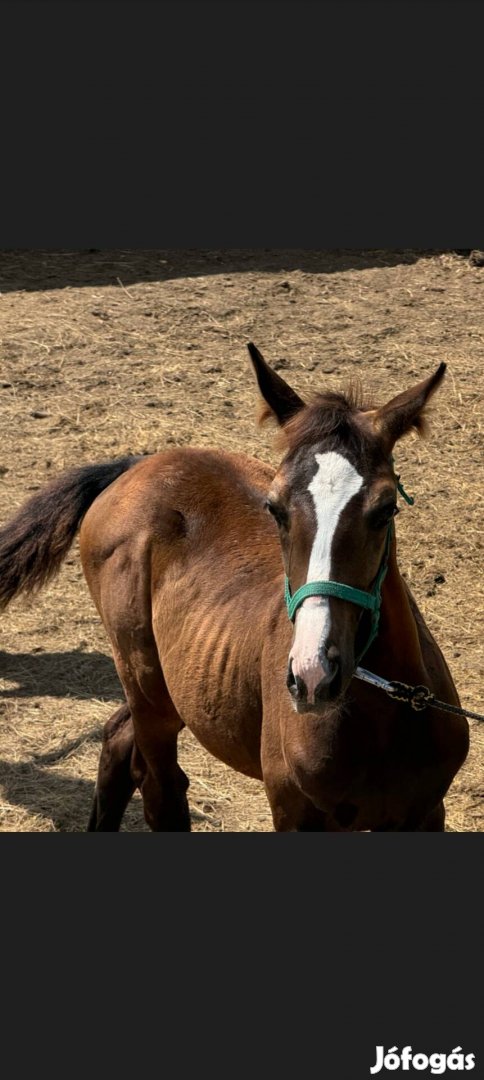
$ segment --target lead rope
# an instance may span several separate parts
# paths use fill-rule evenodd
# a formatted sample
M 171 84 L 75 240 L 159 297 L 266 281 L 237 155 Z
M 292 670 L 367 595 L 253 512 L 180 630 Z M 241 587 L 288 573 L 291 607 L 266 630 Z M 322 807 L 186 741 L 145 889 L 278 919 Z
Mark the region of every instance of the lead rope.
M 443 702 L 436 698 L 425 685 L 412 686 L 398 681 L 389 681 L 361 667 L 357 667 L 354 674 L 355 677 L 379 689 L 383 690 L 394 700 L 407 703 L 416 711 L 422 711 L 428 707 L 432 707 L 455 714 L 462 715 L 484 722 L 484 715 Z

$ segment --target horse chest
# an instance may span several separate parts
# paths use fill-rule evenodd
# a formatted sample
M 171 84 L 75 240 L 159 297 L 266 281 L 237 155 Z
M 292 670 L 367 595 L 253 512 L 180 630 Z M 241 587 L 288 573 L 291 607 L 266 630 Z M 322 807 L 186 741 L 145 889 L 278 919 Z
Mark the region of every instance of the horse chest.
M 379 717 L 366 715 L 356 708 L 344 717 L 300 717 L 293 715 L 283 727 L 283 748 L 285 761 L 291 778 L 316 807 L 324 812 L 337 828 L 359 830 L 393 828 L 406 819 L 416 804 L 425 800 L 426 792 L 438 789 L 443 777 L 442 767 L 430 724 L 426 717 L 409 715 L 406 709 L 397 723 L 382 725 Z

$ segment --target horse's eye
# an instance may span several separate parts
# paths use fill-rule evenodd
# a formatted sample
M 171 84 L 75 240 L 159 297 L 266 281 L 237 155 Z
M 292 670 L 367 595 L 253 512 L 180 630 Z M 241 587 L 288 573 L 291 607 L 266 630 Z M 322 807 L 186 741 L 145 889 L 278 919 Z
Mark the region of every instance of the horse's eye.
M 392 519 L 394 517 L 400 512 L 398 507 L 394 503 L 374 509 L 370 516 L 370 524 L 372 528 L 379 529 L 387 527 Z
M 288 515 L 286 510 L 279 505 L 266 499 L 265 508 L 282 528 L 288 528 Z

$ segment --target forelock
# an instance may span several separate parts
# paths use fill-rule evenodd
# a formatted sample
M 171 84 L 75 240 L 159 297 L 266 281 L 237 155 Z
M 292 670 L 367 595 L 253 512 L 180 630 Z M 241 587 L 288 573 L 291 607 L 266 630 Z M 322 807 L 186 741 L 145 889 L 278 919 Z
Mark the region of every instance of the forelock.
M 298 450 L 310 446 L 319 447 L 323 444 L 325 450 L 346 451 L 357 460 L 366 459 L 375 441 L 361 422 L 361 415 L 372 407 L 362 401 L 359 386 L 353 388 L 346 394 L 331 392 L 316 395 L 311 402 L 288 421 L 281 430 L 281 442 L 285 448 L 288 457 L 293 457 Z

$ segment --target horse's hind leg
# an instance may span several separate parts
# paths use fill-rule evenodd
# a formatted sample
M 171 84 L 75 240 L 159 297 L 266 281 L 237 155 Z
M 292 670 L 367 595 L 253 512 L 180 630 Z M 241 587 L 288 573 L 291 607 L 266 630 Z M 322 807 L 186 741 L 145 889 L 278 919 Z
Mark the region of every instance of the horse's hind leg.
M 132 766 L 134 750 L 134 731 L 130 709 L 125 703 L 105 724 L 94 799 L 87 831 L 119 831 L 123 815 L 137 785 L 132 773 Z
M 107 559 L 98 551 L 96 537 L 85 535 L 83 563 L 85 576 L 111 642 L 116 669 L 122 684 L 133 727 L 133 751 L 129 758 L 131 779 L 141 791 L 146 822 L 152 831 L 190 831 L 190 817 L 187 798 L 188 779 L 177 761 L 177 741 L 183 722 L 173 704 L 165 681 L 153 632 L 152 587 L 152 558 L 150 549 L 145 550 L 143 535 L 138 539 L 137 535 L 119 546 Z M 110 765 L 108 774 L 111 778 L 119 768 L 120 779 L 118 787 L 108 782 L 107 789 L 114 800 L 114 816 L 122 801 L 120 791 L 126 799 L 128 788 L 128 745 L 120 736 L 119 753 L 115 769 Z
M 176 713 L 176 737 L 166 735 L 160 739 L 164 723 L 157 732 L 156 753 L 148 767 L 135 742 L 133 721 L 130 708 L 125 703 L 105 724 L 94 799 L 87 831 L 118 831 L 126 808 L 137 786 L 142 793 L 146 821 L 153 831 L 190 831 L 190 818 L 186 794 L 189 784 L 188 778 L 177 763 L 177 734 L 183 725 Z M 165 703 L 165 719 L 171 703 Z
M 144 757 L 146 770 L 140 788 L 143 800 L 145 819 L 152 831 L 191 831 L 191 822 L 188 802 L 186 794 L 189 786 L 188 778 L 177 762 L 177 734 L 183 725 L 181 724 L 175 735 L 158 732 L 155 740 L 150 740 L 149 764 Z
M 137 665 L 131 654 L 131 661 L 126 663 L 118 647 L 114 649 L 115 662 L 126 696 L 133 724 L 134 749 L 130 763 L 132 777 L 141 791 L 143 801 L 145 820 L 152 831 L 190 831 L 191 825 L 187 794 L 189 780 L 177 762 L 177 746 L 178 736 L 184 725 L 170 697 L 160 665 L 156 646 L 145 639 L 143 643 L 142 659 Z

